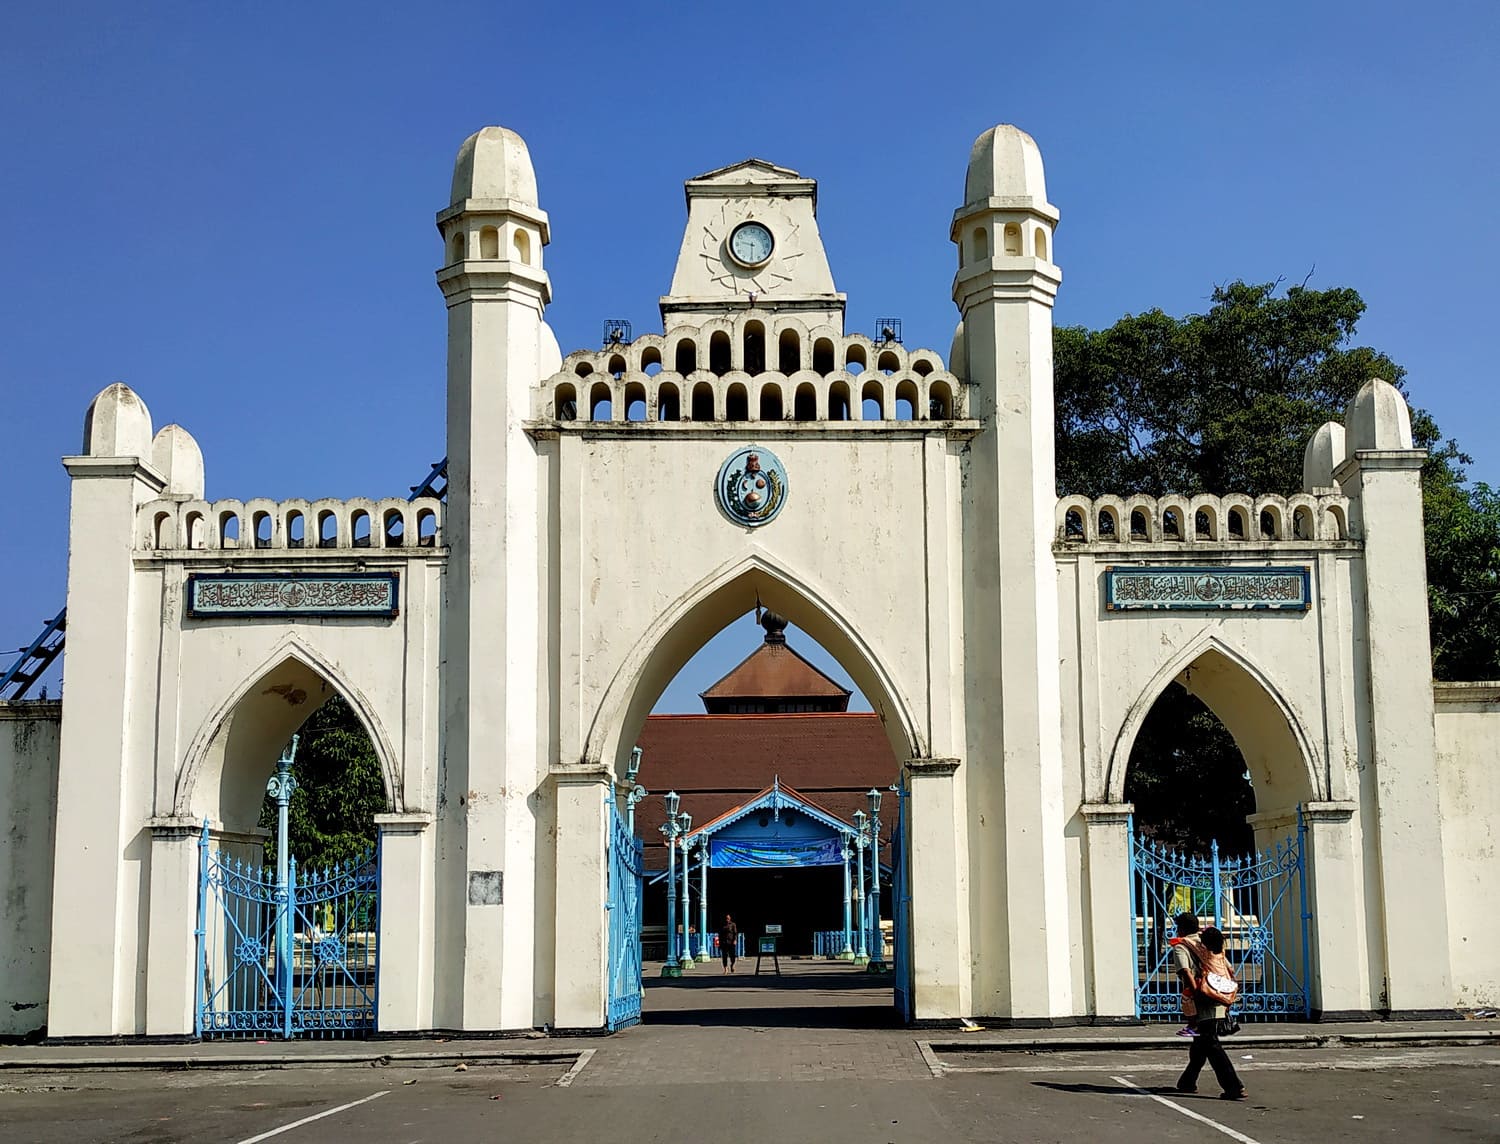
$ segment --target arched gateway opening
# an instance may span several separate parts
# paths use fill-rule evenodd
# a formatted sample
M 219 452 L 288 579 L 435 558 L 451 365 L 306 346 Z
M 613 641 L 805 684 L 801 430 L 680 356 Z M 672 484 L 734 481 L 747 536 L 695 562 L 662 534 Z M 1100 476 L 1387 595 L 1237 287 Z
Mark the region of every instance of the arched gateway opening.
M 1154 702 L 1123 731 L 1116 758 L 1129 760 L 1112 779 L 1122 785 L 1120 796 L 1135 807 L 1131 832 L 1131 908 L 1137 964 L 1136 1011 L 1144 1019 L 1179 1020 L 1183 1001 L 1170 959 L 1174 916 L 1187 912 L 1220 929 L 1242 988 L 1236 1014 L 1247 1019 L 1306 1017 L 1311 1012 L 1310 969 L 1311 942 L 1305 843 L 1300 810 L 1315 790 L 1306 749 L 1294 716 L 1251 665 L 1220 647 L 1210 646 L 1183 665 L 1163 684 L 1157 681 Z
M 644 1018 L 652 1022 L 711 1023 L 731 1019 L 788 1024 L 872 1024 L 892 1020 L 892 975 L 898 940 L 892 844 L 900 828 L 899 765 L 882 720 L 862 694 L 847 685 L 841 663 L 777 612 L 757 609 L 723 628 L 683 665 L 639 727 L 628 766 L 630 782 L 621 802 L 626 821 L 641 841 L 643 875 L 640 940 L 645 978 Z M 733 918 L 732 944 L 725 918 Z
M 358 706 L 308 659 L 290 654 L 263 673 L 224 709 L 185 769 L 178 790 L 178 809 L 204 822 L 199 844 L 195 1030 L 204 1037 L 349 1036 L 374 1031 L 379 950 L 379 858 L 374 816 L 388 808 L 386 759 Z

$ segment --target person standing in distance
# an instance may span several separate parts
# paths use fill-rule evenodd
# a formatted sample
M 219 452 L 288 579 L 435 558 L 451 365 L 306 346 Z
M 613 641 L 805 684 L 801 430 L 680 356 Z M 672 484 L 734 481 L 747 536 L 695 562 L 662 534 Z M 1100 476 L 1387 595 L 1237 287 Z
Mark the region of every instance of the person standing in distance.
M 737 956 L 738 928 L 731 915 L 725 914 L 723 923 L 718 931 L 718 941 L 723 967 L 722 974 L 728 974 L 733 972 Z

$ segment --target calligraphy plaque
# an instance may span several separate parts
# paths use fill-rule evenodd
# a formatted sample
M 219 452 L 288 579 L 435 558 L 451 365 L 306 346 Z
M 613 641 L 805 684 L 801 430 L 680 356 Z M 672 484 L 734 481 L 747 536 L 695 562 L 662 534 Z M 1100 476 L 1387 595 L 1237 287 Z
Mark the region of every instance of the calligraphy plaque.
M 1276 567 L 1250 567 L 1116 566 L 1105 568 L 1105 608 L 1109 611 L 1134 610 L 1282 610 L 1305 611 L 1311 608 L 1310 573 L 1306 566 Z
M 398 577 L 396 573 L 275 574 L 230 573 L 224 574 L 189 574 L 187 586 L 187 614 L 189 618 L 396 616 L 398 612 Z

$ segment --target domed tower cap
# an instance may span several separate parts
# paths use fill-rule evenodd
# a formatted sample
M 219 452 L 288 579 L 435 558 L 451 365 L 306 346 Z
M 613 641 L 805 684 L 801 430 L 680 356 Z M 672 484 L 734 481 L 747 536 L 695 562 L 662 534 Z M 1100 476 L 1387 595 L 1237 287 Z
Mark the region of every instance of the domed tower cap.
M 152 443 L 151 462 L 160 474 L 166 478 L 166 491 L 169 495 L 182 496 L 192 499 L 200 499 L 204 496 L 205 483 L 204 462 L 200 447 L 191 434 L 179 424 L 169 424 L 158 431 Z
M 1409 408 L 1404 398 L 1394 385 L 1380 378 L 1372 378 L 1363 385 L 1349 406 L 1345 420 L 1350 451 L 1371 450 L 1408 450 L 1413 448 Z
M 1303 481 L 1305 491 L 1312 492 L 1319 489 L 1338 488 L 1338 483 L 1332 475 L 1347 457 L 1345 427 L 1335 422 L 1329 421 L 1320 426 L 1309 440 L 1304 453 Z
M 92 401 L 85 415 L 83 439 L 83 454 L 97 457 L 134 457 L 144 460 L 151 457 L 153 435 L 150 413 L 142 399 L 124 383 L 116 382 L 103 389 Z
M 538 193 L 534 169 L 524 140 L 514 132 L 501 126 L 487 126 L 466 139 L 459 149 L 455 162 L 450 203 L 457 205 L 467 200 L 514 200 L 533 207 L 538 206 Z
M 1013 125 L 1001 124 L 986 131 L 977 138 L 972 148 L 967 171 L 964 200 L 966 204 L 995 197 L 1010 198 L 1031 198 L 1041 205 L 1047 198 L 1043 163 L 1039 148 L 1030 135 Z

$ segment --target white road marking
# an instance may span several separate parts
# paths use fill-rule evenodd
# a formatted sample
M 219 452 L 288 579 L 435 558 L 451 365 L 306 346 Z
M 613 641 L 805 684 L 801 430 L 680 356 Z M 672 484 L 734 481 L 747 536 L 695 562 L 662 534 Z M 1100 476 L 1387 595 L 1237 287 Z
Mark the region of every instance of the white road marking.
M 556 1087 L 570 1087 L 572 1083 L 589 1062 L 596 1051 L 595 1049 L 586 1049 L 581 1052 L 578 1058 L 568 1072 L 556 1082 Z
M 336 1114 L 369 1102 L 389 1094 L 388 1089 L 358 1100 L 350 1102 L 298 1120 L 242 1140 L 237 1144 L 254 1144 L 307 1124 Z
M 1192 1119 L 1200 1122 L 1218 1131 L 1243 1144 L 1261 1144 L 1253 1138 L 1183 1106 L 1140 1087 L 1136 1085 L 1127 1078 L 1114 1075 L 1111 1079 L 1141 1094 Z

